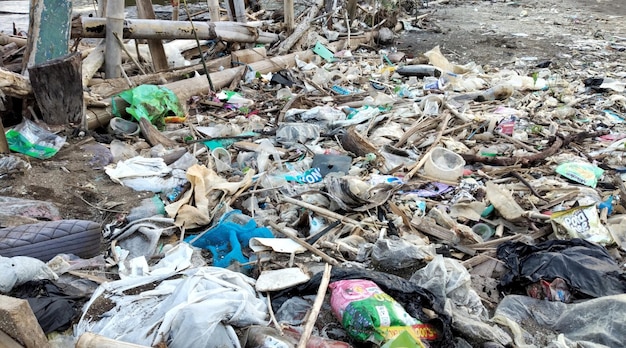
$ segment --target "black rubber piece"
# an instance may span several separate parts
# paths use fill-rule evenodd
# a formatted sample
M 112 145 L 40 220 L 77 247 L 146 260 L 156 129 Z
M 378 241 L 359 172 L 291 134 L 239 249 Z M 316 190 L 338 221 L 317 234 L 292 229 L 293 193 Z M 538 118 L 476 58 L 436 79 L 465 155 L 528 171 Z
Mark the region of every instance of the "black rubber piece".
M 23 256 L 33 257 L 45 262 L 60 254 L 73 254 L 82 258 L 90 258 L 100 254 L 101 229 L 99 224 L 91 221 L 81 220 L 58 220 L 5 228 L 0 229 L 0 255 L 4 257 Z

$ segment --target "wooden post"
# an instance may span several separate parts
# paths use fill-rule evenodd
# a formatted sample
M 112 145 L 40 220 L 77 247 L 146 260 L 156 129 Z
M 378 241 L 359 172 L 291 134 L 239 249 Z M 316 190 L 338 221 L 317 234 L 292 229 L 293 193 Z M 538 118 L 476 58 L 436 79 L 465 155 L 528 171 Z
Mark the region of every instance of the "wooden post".
M 124 0 L 107 0 L 106 17 L 106 37 L 105 60 L 105 78 L 116 78 L 121 76 L 122 51 L 117 38 L 122 38 L 123 34 L 124 20 Z
M 162 41 L 157 39 L 148 40 L 148 44 L 151 56 L 154 69 L 156 72 L 165 71 L 169 69 L 166 55 L 163 46 Z M 151 0 L 137 0 L 136 2 L 138 14 L 139 18 L 146 19 L 156 19 Z
M 0 117 L 0 133 L 1 131 L 0 138 L 0 153 L 1 153 L 5 154 L 10 152 L 8 144 L 5 133 L 5 130 L 3 126 L 2 120 Z
M 284 0 L 284 20 L 285 26 L 287 31 L 290 32 L 293 30 L 295 24 L 294 15 L 294 0 Z
M 12 338 L 27 348 L 44 348 L 51 347 L 31 308 L 26 300 L 0 295 L 0 322 L 0 330 L 7 334 Z
M 208 10 L 209 8 L 210 20 L 212 22 L 219 22 L 220 20 L 220 7 L 219 0 L 207 0 Z
M 31 0 L 29 31 L 26 51 L 23 60 L 23 71 L 26 71 L 28 67 L 38 64 L 66 55 L 69 51 L 69 43 L 71 27 L 71 22 L 72 2 L 64 0 Z
M 82 61 L 80 52 L 75 52 L 64 57 L 48 61 L 48 62 L 31 67 L 29 77 L 34 95 L 37 102 L 42 113 L 44 121 L 49 124 L 63 125 L 68 123 L 80 123 L 82 118 L 84 101 L 83 97 L 82 74 L 81 67 Z
M 244 0 L 227 0 L 227 9 L 229 16 L 229 20 L 244 23 L 246 22 L 246 8 Z

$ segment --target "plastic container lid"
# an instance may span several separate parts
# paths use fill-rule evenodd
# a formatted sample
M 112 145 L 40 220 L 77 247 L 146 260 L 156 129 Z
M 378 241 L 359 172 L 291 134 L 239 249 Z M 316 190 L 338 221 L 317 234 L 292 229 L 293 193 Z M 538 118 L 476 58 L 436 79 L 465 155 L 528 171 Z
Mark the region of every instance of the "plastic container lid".
M 428 176 L 446 181 L 457 181 L 462 176 L 465 164 L 464 159 L 459 155 L 449 150 L 442 147 L 436 147 L 431 153 L 424 165 L 424 171 Z

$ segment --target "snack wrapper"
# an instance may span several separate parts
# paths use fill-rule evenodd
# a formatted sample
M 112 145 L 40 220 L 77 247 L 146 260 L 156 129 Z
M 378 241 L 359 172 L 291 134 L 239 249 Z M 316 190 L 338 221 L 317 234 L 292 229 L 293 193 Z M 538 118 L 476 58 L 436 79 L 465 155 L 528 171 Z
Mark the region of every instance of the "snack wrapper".
M 421 341 L 426 340 L 435 340 L 439 337 L 437 331 L 432 327 L 410 316 L 399 303 L 379 288 L 374 282 L 367 280 L 343 280 L 330 283 L 331 293 L 331 306 L 334 313 L 350 336 L 359 341 L 370 341 L 378 344 L 393 339 L 403 332 L 408 332 L 419 347 L 428 347 Z
M 566 210 L 553 213 L 551 216 L 551 223 L 556 236 L 559 239 L 580 238 L 592 242 L 604 245 L 609 245 L 614 243 L 612 236 L 606 227 L 601 224 L 595 204 L 586 206 L 581 206 Z

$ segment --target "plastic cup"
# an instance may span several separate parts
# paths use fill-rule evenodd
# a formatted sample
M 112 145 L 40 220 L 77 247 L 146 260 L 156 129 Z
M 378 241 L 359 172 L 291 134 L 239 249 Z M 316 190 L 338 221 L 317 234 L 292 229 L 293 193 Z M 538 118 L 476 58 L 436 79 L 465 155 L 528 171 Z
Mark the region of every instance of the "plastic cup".
M 449 150 L 442 147 L 436 147 L 431 153 L 424 165 L 424 171 L 428 176 L 446 181 L 457 181 L 462 176 L 465 162 L 461 156 Z
M 478 235 L 482 236 L 483 241 L 487 240 L 493 236 L 495 232 L 493 228 L 490 226 L 486 224 L 482 223 L 478 223 L 472 227 L 472 231 Z

